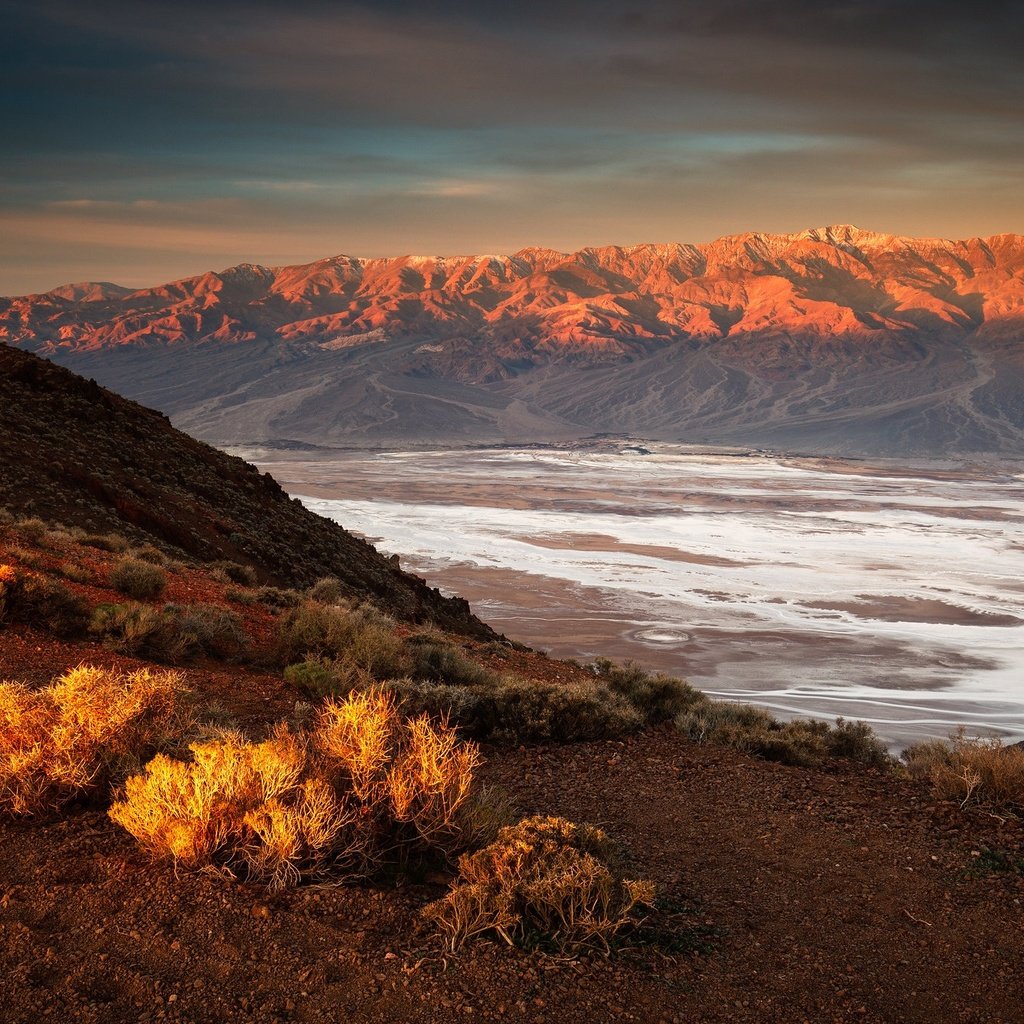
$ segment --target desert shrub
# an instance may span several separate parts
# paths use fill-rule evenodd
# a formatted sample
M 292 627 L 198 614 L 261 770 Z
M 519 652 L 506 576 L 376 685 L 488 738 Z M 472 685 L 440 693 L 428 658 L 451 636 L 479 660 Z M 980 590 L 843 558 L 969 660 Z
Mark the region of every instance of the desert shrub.
M 321 657 L 313 657 L 286 667 L 283 674 L 286 681 L 305 690 L 311 696 L 321 698 L 333 695 L 345 694 L 363 682 L 370 683 L 369 677 L 351 678 L 351 685 L 345 685 L 349 680 L 343 675 L 337 663 Z
M 22 547 L 18 545 L 11 545 L 6 548 L 8 556 L 14 558 L 25 567 L 32 569 L 42 569 L 45 565 L 45 559 L 34 550 Z
M 610 691 L 624 697 L 649 724 L 658 724 L 670 720 L 707 699 L 703 694 L 683 681 L 661 673 L 650 673 L 631 661 L 618 666 L 608 659 L 600 658 L 594 664 L 594 672 Z
M 459 861 L 459 875 L 448 895 L 423 909 L 424 916 L 439 928 L 452 951 L 479 936 L 499 937 L 508 943 L 529 947 L 543 944 L 568 953 L 594 948 L 608 950 L 614 937 L 629 923 L 631 913 L 637 905 L 650 905 L 655 897 L 653 883 L 623 879 L 615 868 L 607 836 L 598 829 L 553 817 L 535 816 L 501 829 L 495 842 L 476 852 L 464 854 Z
M 244 565 L 231 561 L 224 560 L 213 563 L 210 574 L 213 578 L 226 583 L 232 583 L 244 586 L 254 586 L 257 582 L 257 573 L 251 566 Z
M 166 555 L 156 546 L 149 544 L 136 547 L 131 550 L 131 556 L 137 559 L 157 565 L 165 565 L 168 560 Z
M 50 529 L 47 523 L 36 517 L 18 519 L 16 526 L 16 530 L 26 542 L 40 547 L 47 540 Z
M 306 597 L 310 600 L 326 604 L 337 604 L 346 600 L 346 590 L 340 581 L 335 577 L 327 576 L 321 578 L 306 590 Z
M 323 704 L 309 731 L 298 732 L 280 724 L 268 740 L 253 743 L 234 731 L 191 746 L 191 761 L 157 755 L 141 774 L 128 779 L 122 797 L 109 814 L 153 854 L 190 868 L 215 863 L 281 888 L 304 879 L 363 875 L 389 858 L 459 847 L 464 842 L 458 815 L 469 794 L 479 755 L 474 745 L 459 741 L 452 729 L 423 717 L 404 720 L 390 695 L 374 691 Z
M 711 742 L 729 746 L 772 761 L 801 766 L 815 766 L 832 756 L 848 757 L 880 767 L 887 767 L 892 762 L 884 748 L 865 723 L 838 720 L 834 727 L 823 721 L 809 720 L 780 721 L 768 712 L 746 704 L 707 700 L 675 718 L 676 725 L 682 732 L 698 742 Z
M 0 682 L 0 810 L 17 815 L 31 814 L 58 807 L 86 793 L 97 792 L 136 768 L 170 737 L 188 727 L 180 707 L 181 679 L 173 673 L 141 671 L 124 675 L 105 669 L 81 666 L 64 674 L 47 688 L 33 691 L 18 683 Z
M 110 648 L 124 654 L 175 664 L 205 654 L 215 658 L 224 659 L 239 657 L 249 649 L 250 641 L 237 614 L 214 605 L 168 605 L 161 609 L 134 602 L 101 605 L 94 611 L 90 628 L 92 632 L 102 637 Z
M 493 723 L 496 717 L 491 708 L 489 691 L 407 678 L 387 680 L 383 685 L 400 701 L 404 714 L 426 714 L 443 718 L 468 735 L 481 739 L 493 739 Z M 356 681 L 354 689 L 365 685 Z
M 91 568 L 76 562 L 69 561 L 61 564 L 57 571 L 66 579 L 82 584 L 92 584 L 96 582 L 96 575 Z
M 501 740 L 516 742 L 558 742 L 585 741 L 618 736 L 638 730 L 643 724 L 643 718 L 627 701 L 602 686 L 573 683 L 556 684 L 524 680 L 513 676 L 505 678 L 500 685 L 480 692 L 481 702 L 476 711 L 478 726 L 485 735 Z
M 255 594 L 252 590 L 247 590 L 236 587 L 227 587 L 224 593 L 225 599 L 244 606 L 254 606 L 257 602 L 257 598 Z
M 60 582 L 49 578 L 16 570 L 10 566 L 0 566 L 0 621 L 5 619 L 48 631 L 63 637 L 79 636 L 87 630 L 89 619 L 89 608 L 85 601 Z
M 896 763 L 884 744 L 878 738 L 867 723 L 860 721 L 849 721 L 839 717 L 826 736 L 831 756 L 843 757 L 880 768 L 892 768 Z
M 184 656 L 184 644 L 172 618 L 164 614 L 162 609 L 134 602 L 120 604 L 101 604 L 94 610 L 89 631 L 103 638 L 106 646 L 122 654 L 170 663 L 179 662 Z
M 1024 750 L 1016 746 L 1007 746 L 997 739 L 970 738 L 961 730 L 948 741 L 935 740 L 923 741 L 908 748 L 902 756 L 912 777 L 929 780 L 937 795 L 944 799 L 956 800 L 964 806 L 971 802 L 1001 807 L 1024 808 Z
M 457 647 L 443 639 L 412 637 L 407 645 L 411 662 L 408 673 L 414 678 L 424 680 L 437 680 L 451 685 L 474 686 L 496 682 L 498 678 L 495 674 L 471 660 Z
M 286 664 L 298 662 L 310 656 L 342 659 L 380 679 L 407 674 L 409 665 L 405 645 L 395 633 L 392 621 L 369 606 L 351 608 L 306 601 L 285 613 L 279 621 L 277 633 L 277 649 L 280 660 Z
M 297 662 L 309 656 L 336 657 L 347 646 L 351 633 L 349 610 L 310 601 L 304 601 L 279 618 L 276 642 L 279 660 L 284 664 Z
M 122 594 L 140 600 L 158 598 L 166 587 L 166 574 L 162 568 L 131 556 L 125 556 L 118 561 L 111 573 L 110 580 L 111 585 Z
M 458 827 L 464 837 L 466 846 L 470 849 L 477 849 L 496 841 L 501 829 L 514 824 L 520 816 L 510 795 L 503 788 L 493 785 L 483 785 L 472 790 L 469 797 L 461 806 L 456 817 Z
M 352 615 L 351 628 L 348 645 L 342 653 L 342 660 L 349 668 L 368 673 L 373 679 L 384 680 L 407 673 L 409 659 L 405 643 L 395 632 L 393 623 L 372 614 L 366 618 L 357 612 Z
M 248 650 L 251 642 L 237 613 L 217 605 L 202 604 L 166 605 L 163 613 L 173 620 L 183 646 L 185 658 L 203 654 L 222 660 L 242 657 Z
M 282 609 L 294 608 L 301 602 L 302 596 L 298 591 L 291 589 L 283 589 L 267 586 L 255 589 L 254 593 L 256 600 L 271 608 Z
M 83 545 L 114 553 L 123 553 L 130 547 L 129 541 L 124 537 L 118 534 L 87 534 L 78 542 Z

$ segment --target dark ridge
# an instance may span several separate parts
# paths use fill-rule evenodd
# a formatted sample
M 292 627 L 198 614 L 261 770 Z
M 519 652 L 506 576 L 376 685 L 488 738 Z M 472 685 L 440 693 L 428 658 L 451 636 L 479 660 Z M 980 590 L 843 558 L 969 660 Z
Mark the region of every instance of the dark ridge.
M 269 474 L 176 430 L 163 415 L 128 400 L 31 353 L 0 344 L 0 502 L 15 513 L 40 517 L 98 532 L 119 532 L 140 540 L 155 541 L 201 561 L 227 559 L 252 566 L 264 582 L 304 588 L 325 575 L 337 576 L 352 597 L 371 600 L 400 619 L 433 622 L 448 629 L 481 638 L 496 635 L 473 615 L 466 600 L 445 597 L 336 524 L 314 514 L 288 495 Z

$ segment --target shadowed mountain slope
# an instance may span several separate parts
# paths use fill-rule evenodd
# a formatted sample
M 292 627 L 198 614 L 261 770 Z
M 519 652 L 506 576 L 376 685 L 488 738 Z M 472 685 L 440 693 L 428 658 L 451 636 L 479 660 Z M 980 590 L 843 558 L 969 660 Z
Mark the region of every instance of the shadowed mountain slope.
M 512 256 L 426 257 L 363 260 L 342 256 L 276 270 L 250 264 L 132 293 L 108 284 L 77 284 L 39 295 L 0 301 L 0 339 L 43 353 L 172 415 L 176 424 L 198 436 L 224 442 L 296 440 L 314 444 L 515 441 L 573 438 L 600 432 L 624 432 L 664 439 L 774 445 L 848 453 L 925 454 L 1020 451 L 1024 429 L 1024 237 L 1012 234 L 958 241 L 904 238 L 837 225 L 788 235 L 743 234 L 700 246 L 677 244 L 590 248 L 571 254 L 527 248 Z
M 478 636 L 495 635 L 472 615 L 465 600 L 444 597 L 419 578 L 403 572 L 370 545 L 290 499 L 272 477 L 173 428 L 164 416 L 127 400 L 30 353 L 0 345 L 0 506 L 95 531 L 116 531 L 156 541 L 203 560 L 227 559 L 253 566 L 264 581 L 302 587 L 325 575 L 337 576 L 351 596 L 371 600 L 403 620 L 433 621 L 455 631 Z

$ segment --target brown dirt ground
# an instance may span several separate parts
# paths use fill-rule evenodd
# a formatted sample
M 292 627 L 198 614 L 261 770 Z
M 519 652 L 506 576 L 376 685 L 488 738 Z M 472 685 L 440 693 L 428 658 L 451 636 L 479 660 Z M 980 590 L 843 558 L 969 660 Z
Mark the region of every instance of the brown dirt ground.
M 76 807 L 60 821 L 0 823 L 0 1022 L 134 1022 L 519 1021 L 577 1024 L 618 1021 L 834 1022 L 1020 1022 L 1024 984 L 1021 874 L 996 870 L 989 850 L 1024 855 L 1024 828 L 1019 821 L 936 801 L 919 785 L 838 761 L 819 771 L 775 765 L 729 750 L 694 744 L 666 728 L 625 741 L 514 749 L 488 747 L 482 777 L 508 791 L 522 812 L 544 812 L 600 823 L 631 850 L 636 875 L 653 878 L 672 905 L 651 916 L 662 943 L 568 961 L 483 942 L 457 956 L 445 955 L 436 937 L 417 925 L 418 908 L 443 892 L 443 879 L 417 880 L 386 888 L 312 887 L 278 894 L 213 873 L 180 874 L 149 861 L 97 807 Z M 298 696 L 274 672 L 211 662 L 187 667 L 186 680 L 254 727 L 288 713 Z M 88 642 L 59 642 L 26 629 L 0 632 L 0 677 L 41 683 L 79 662 L 137 665 Z M 580 670 L 571 665 L 493 646 L 475 649 L 494 665 L 546 678 L 570 678 Z M 223 586 L 188 571 L 166 596 L 180 600 L 223 600 Z M 272 621 L 262 608 L 236 607 L 256 635 L 268 636 Z M 96 552 L 96 571 L 111 557 Z

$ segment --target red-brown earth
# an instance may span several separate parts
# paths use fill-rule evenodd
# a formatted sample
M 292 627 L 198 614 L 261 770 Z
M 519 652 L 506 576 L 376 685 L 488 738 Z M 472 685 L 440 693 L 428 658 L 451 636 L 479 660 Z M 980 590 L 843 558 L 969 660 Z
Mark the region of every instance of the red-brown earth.
M 1024 831 L 1019 819 L 935 800 L 924 785 L 837 759 L 816 770 L 772 764 L 728 749 L 694 743 L 665 727 L 620 741 L 515 748 L 488 745 L 482 780 L 503 787 L 520 809 L 599 823 L 631 850 L 633 873 L 656 880 L 668 904 L 650 918 L 647 945 L 636 944 L 605 957 L 555 958 L 484 942 L 451 956 L 417 918 L 420 907 L 443 891 L 443 878 L 414 879 L 382 887 L 306 887 L 278 894 L 211 872 L 182 873 L 149 861 L 95 803 L 76 806 L 59 819 L 0 823 L 0 1017 L 6 1024 L 51 1021 L 128 1022 L 416 1021 L 499 1020 L 585 1024 L 592 1021 L 915 1022 L 1019 1021 L 1024 979 L 1021 939 L 1021 873 Z M 258 604 L 230 602 L 227 587 L 200 568 L 172 567 L 167 599 L 226 604 L 241 615 L 257 646 L 255 664 L 203 661 L 183 668 L 187 684 L 255 732 L 288 713 L 304 695 L 257 661 L 273 632 L 273 613 Z M 139 664 L 87 640 L 63 641 L 29 628 L 7 626 L 0 635 L 0 677 L 40 684 L 80 661 L 130 667 Z M 91 603 L 117 598 L 104 583 L 115 556 L 60 539 L 27 553 L 39 573 L 73 560 L 93 573 L 96 584 L 67 584 Z M 550 681 L 579 678 L 584 669 L 503 645 L 452 637 L 468 654 L 495 667 Z M 25 545 L 0 552 L 0 561 L 23 564 Z

